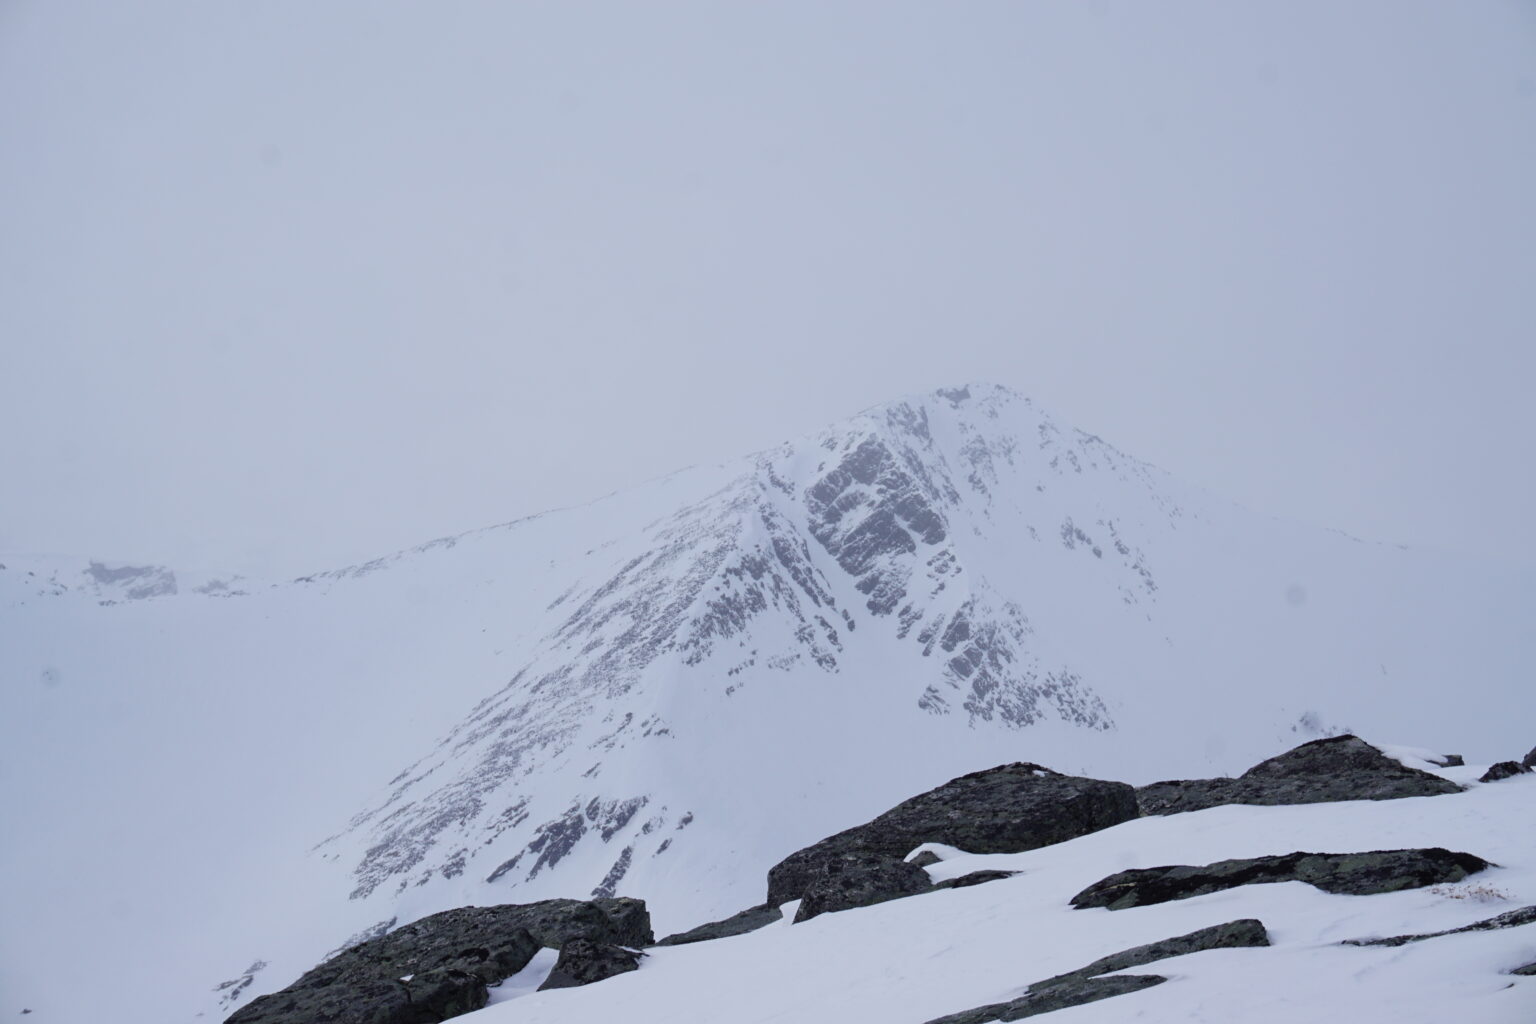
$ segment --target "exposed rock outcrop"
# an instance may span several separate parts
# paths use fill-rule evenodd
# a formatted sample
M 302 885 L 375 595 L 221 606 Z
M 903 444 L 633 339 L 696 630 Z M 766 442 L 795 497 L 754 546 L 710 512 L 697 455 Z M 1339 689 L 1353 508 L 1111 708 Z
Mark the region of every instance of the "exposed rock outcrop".
M 985 869 L 968 873 L 964 875 L 937 883 L 932 886 L 932 890 L 969 887 L 1014 876 L 1020 872 L 1007 870 Z
M 280 991 L 259 997 L 229 1017 L 228 1024 L 432 1024 L 485 1006 L 489 986 L 523 969 L 541 947 L 561 948 L 576 940 L 639 946 L 652 942 L 648 912 L 642 900 L 619 898 L 589 901 L 551 900 L 532 904 L 461 908 L 435 914 L 343 950 Z
M 1528 768 L 1536 768 L 1536 747 L 1533 747 L 1531 751 L 1522 759 L 1521 764 Z
M 1239 778 L 1161 781 L 1137 789 L 1137 800 L 1142 816 L 1171 814 L 1228 804 L 1278 805 L 1357 800 L 1380 800 L 1457 793 L 1461 787 L 1436 775 L 1406 766 L 1355 736 L 1345 735 L 1309 742 L 1252 767 Z
M 1249 918 L 1236 920 L 1156 942 L 1135 947 L 1104 957 L 1077 971 L 1050 979 L 1045 984 L 1063 981 L 1071 978 L 1092 976 L 1124 970 L 1172 957 L 1215 948 L 1262 947 L 1271 945 L 1266 929 L 1260 920 Z
M 1166 977 L 1155 975 L 1121 975 L 1107 978 L 1079 978 L 1069 982 L 1032 986 L 1026 995 L 1008 1002 L 987 1005 L 932 1020 L 927 1024 L 986 1024 L 993 1021 L 1014 1021 L 1141 990 L 1168 981 Z
M 1108 978 L 1098 976 L 1174 957 L 1215 948 L 1260 947 L 1270 945 L 1267 932 L 1262 923 L 1254 919 L 1242 919 L 1112 954 L 1083 968 L 1031 985 L 1024 995 L 1012 1001 L 987 1005 L 933 1020 L 927 1024 L 985 1024 L 992 1021 L 1012 1021 L 1135 991 L 1164 982 L 1166 978 L 1155 975 L 1124 975 Z
M 747 909 L 720 921 L 703 924 L 687 931 L 668 936 L 655 944 L 659 946 L 681 945 L 748 933 L 783 919 L 779 906 L 764 904 Z
M 573 987 L 590 984 L 638 969 L 640 957 L 646 955 L 639 951 L 615 944 L 593 942 L 586 939 L 572 939 L 562 947 L 556 963 L 540 990 Z
M 1480 777 L 1479 781 L 1484 783 L 1500 781 L 1522 774 L 1530 773 L 1533 769 L 1513 760 L 1495 763 Z
M 924 870 L 896 857 L 857 850 L 846 850 L 823 861 L 806 886 L 794 922 L 800 923 L 825 913 L 872 905 L 901 897 L 928 891 L 933 884 Z
M 530 904 L 485 909 L 517 911 L 518 924 L 528 930 L 543 947 L 561 949 L 570 938 L 581 938 L 639 948 L 655 943 L 648 910 L 643 900 L 625 897 L 614 897 L 583 901 L 568 899 L 553 899 Z
M 918 870 L 917 876 L 903 869 L 891 867 L 892 859 L 874 855 L 861 864 L 855 853 L 841 860 L 838 873 L 825 872 L 813 879 L 794 919 L 799 922 L 829 911 L 868 905 L 917 893 L 974 886 L 1014 876 L 1016 871 L 987 869 L 931 884 L 915 858 L 905 864 Z M 747 909 L 720 921 L 710 922 L 660 940 L 658 946 L 680 945 L 749 933 L 784 918 L 779 906 L 764 904 Z M 937 863 L 939 858 L 931 854 L 928 863 Z
M 1015 763 L 963 776 L 902 803 L 869 822 L 837 834 L 791 855 L 768 872 L 768 903 L 776 906 L 805 895 L 814 878 L 829 864 L 848 853 L 875 854 L 899 860 L 916 847 L 928 842 L 949 844 L 974 853 L 1011 853 L 1034 849 L 1082 836 L 1136 817 L 1135 791 L 1126 784 L 1063 775 L 1035 764 Z
M 1285 855 L 1222 861 L 1202 866 L 1179 865 L 1122 871 L 1096 882 L 1072 898 L 1071 905 L 1079 909 L 1101 907 L 1117 910 L 1193 897 L 1243 885 L 1299 880 L 1334 894 L 1367 895 L 1459 881 L 1491 865 L 1471 854 L 1436 848 L 1333 854 L 1297 852 Z
M 1503 929 L 1536 923 L 1536 906 L 1528 906 L 1504 913 L 1463 927 L 1430 933 L 1401 935 L 1379 938 L 1357 939 L 1344 940 L 1343 945 L 1396 947 L 1423 940 L 1461 933 Z

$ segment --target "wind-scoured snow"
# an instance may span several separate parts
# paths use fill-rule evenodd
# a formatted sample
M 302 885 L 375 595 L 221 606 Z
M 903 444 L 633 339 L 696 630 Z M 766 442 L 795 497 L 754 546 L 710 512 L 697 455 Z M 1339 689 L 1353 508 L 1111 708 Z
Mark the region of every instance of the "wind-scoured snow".
M 355 933 L 454 906 L 609 893 L 646 898 L 660 935 L 760 902 L 765 869 L 788 853 L 959 774 L 1015 759 L 1132 782 L 1233 773 L 1293 743 L 1343 729 L 1434 745 L 1486 763 L 1527 749 L 1528 668 L 1536 659 L 1531 576 L 1267 519 L 1187 487 L 997 387 L 971 386 L 888 403 L 807 439 L 723 465 L 697 467 L 593 503 L 439 541 L 360 565 L 277 584 L 222 580 L 87 560 L 0 560 L 3 810 L 17 837 L 0 848 L 13 920 L 0 935 L 4 990 L 24 1005 L 134 993 L 118 1016 L 160 1021 L 227 1013 L 213 987 L 232 979 L 245 999 L 282 986 Z M 83 981 L 45 950 L 88 932 L 104 966 Z

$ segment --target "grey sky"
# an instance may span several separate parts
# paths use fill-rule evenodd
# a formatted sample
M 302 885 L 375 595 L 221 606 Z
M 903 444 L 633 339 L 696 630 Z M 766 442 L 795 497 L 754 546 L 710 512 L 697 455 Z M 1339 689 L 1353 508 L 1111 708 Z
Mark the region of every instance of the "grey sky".
M 303 573 L 603 493 L 679 467 L 764 447 L 899 394 L 977 378 L 1003 383 L 1143 459 L 1260 509 L 1382 538 L 1536 560 L 1536 197 L 1536 4 L 1505 2 L 1064 3 L 476 3 L 6 0 L 0 12 L 0 551 L 53 551 L 271 574 Z

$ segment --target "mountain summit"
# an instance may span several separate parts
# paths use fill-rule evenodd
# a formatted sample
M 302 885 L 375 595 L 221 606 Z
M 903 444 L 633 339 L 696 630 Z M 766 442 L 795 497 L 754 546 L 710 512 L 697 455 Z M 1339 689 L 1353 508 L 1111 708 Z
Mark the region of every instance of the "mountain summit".
M 720 467 L 681 473 L 658 483 L 633 512 L 622 495 L 606 500 L 603 533 L 581 532 L 576 554 L 551 521 L 525 543 L 552 556 L 538 579 L 517 578 L 540 597 L 512 674 L 321 851 L 351 866 L 351 897 L 417 912 L 447 901 L 646 892 L 665 926 L 718 910 L 722 891 L 755 874 L 774 852 L 931 780 L 1025 754 L 1121 770 L 1212 771 L 1290 735 L 1305 738 L 1363 722 L 1397 726 L 1404 716 L 1357 692 L 1422 691 L 1439 650 L 1408 655 L 1401 606 L 1437 598 L 1429 578 L 1402 589 L 1384 565 L 1413 575 L 1411 554 L 1266 521 L 1177 483 L 1089 434 L 1060 426 L 1026 399 L 1002 387 L 973 385 L 887 403 L 808 438 Z M 682 879 L 690 891 L 669 903 L 654 896 Z M 1450 608 L 1406 613 L 1444 622 Z M 516 527 L 495 544 L 519 547 Z M 720 871 L 722 848 L 738 863 Z M 1178 747 L 1147 756 L 1152 743 Z
M 22 917 L 101 924 L 100 901 L 117 904 L 125 948 L 138 918 L 179 906 L 185 934 L 207 936 L 205 907 L 218 906 L 229 935 L 156 952 L 195 980 L 234 976 L 207 1012 L 225 1013 L 273 977 L 296 975 L 348 940 L 453 907 L 639 894 L 663 935 L 762 901 L 759 879 L 789 853 L 945 780 L 1001 763 L 1032 762 L 1075 774 L 1137 782 L 1231 774 L 1279 747 L 1346 730 L 1387 738 L 1424 738 L 1467 753 L 1521 746 L 1523 723 L 1493 711 L 1518 699 L 1532 652 L 1530 578 L 1266 518 L 1182 484 L 996 386 L 969 385 L 886 403 L 805 439 L 721 465 L 697 467 L 606 498 L 286 583 L 104 590 L 98 563 L 0 571 L 9 629 L 0 668 L 21 684 L 8 695 L 2 771 L 45 778 L 76 812 L 61 822 L 52 804 L 14 800 L 18 840 L 5 850 L 10 877 L 73 880 L 14 893 Z M 102 831 L 135 838 L 114 848 L 114 872 L 132 880 L 131 898 L 93 888 Z M 128 955 L 116 984 L 166 991 L 164 976 Z M 38 930 L 28 948 L 71 941 L 64 924 Z M 47 960 L 21 950 L 15 962 L 47 978 Z M 71 741 L 78 723 L 101 720 L 88 747 Z

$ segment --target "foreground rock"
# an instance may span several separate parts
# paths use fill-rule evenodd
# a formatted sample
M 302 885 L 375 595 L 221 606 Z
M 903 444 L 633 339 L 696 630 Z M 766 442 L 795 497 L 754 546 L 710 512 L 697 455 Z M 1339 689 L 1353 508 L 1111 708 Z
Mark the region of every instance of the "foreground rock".
M 1270 944 L 1266 929 L 1257 919 L 1241 919 L 1172 938 L 1115 953 L 1078 970 L 1031 985 L 1023 996 L 1008 1002 L 991 1004 L 933 1020 L 927 1024 L 985 1024 L 992 1021 L 1012 1021 L 1140 990 L 1167 981 L 1165 977 L 1154 975 L 1123 975 L 1110 978 L 1097 977 L 1173 957 L 1215 948 L 1264 947 Z
M 990 869 L 983 869 L 937 883 L 931 887 L 935 891 L 944 889 L 969 887 L 1007 878 L 1021 873 L 1017 871 Z
M 1536 747 L 1533 747 L 1531 751 L 1522 759 L 1521 764 L 1528 768 L 1536 768 Z
M 687 931 L 665 937 L 655 944 L 661 946 L 680 945 L 749 933 L 770 924 L 782 920 L 783 914 L 778 906 L 764 904 L 747 909 L 721 921 L 705 923 Z
M 1529 906 L 1504 913 L 1463 927 L 1430 933 L 1402 935 L 1380 938 L 1344 940 L 1343 945 L 1396 947 L 1423 940 L 1455 934 L 1480 931 L 1496 930 L 1532 924 L 1536 924 L 1536 906 Z
M 643 900 L 623 897 L 583 900 L 555 899 L 528 904 L 489 908 L 465 908 L 506 911 L 531 933 L 542 947 L 561 949 L 570 938 L 582 938 L 639 948 L 654 943 L 648 910 Z
M 867 897 L 851 898 L 847 886 L 853 879 L 843 877 L 841 892 L 828 892 L 835 884 L 823 875 L 814 879 L 797 912 L 796 923 L 827 911 L 865 905 L 916 893 L 974 886 L 1011 877 L 1019 872 L 993 869 L 980 870 L 930 885 L 925 871 L 919 888 L 917 878 L 901 868 L 890 867 L 888 858 L 876 858 L 881 869 L 866 876 L 860 883 L 872 890 Z M 673 946 L 745 934 L 782 920 L 784 915 L 778 906 L 764 904 L 747 909 L 721 921 L 707 923 L 660 940 L 657 946 Z M 918 858 L 905 862 L 913 868 L 922 868 Z M 927 863 L 939 863 L 939 857 L 930 854 Z M 828 899 L 845 905 L 831 906 Z M 809 911 L 805 909 L 808 900 L 811 906 Z
M 986 1024 L 993 1021 L 1014 1021 L 1141 990 L 1168 981 L 1166 977 L 1155 975 L 1122 975 L 1109 978 L 1084 978 L 1061 984 L 1032 986 L 1023 997 L 1004 1003 L 992 1004 L 935 1019 L 927 1024 Z
M 1485 783 L 1500 781 L 1522 774 L 1530 773 L 1532 769 L 1518 762 L 1512 761 L 1494 763 L 1478 780 Z
M 857 850 L 845 850 L 825 860 L 806 885 L 794 922 L 800 923 L 825 913 L 867 906 L 928 891 L 933 885 L 926 871 L 897 857 Z
M 572 939 L 561 948 L 559 957 L 550 974 L 539 990 L 573 987 L 590 984 L 621 974 L 637 970 L 642 953 L 637 950 L 609 943 L 599 943 L 584 939 Z
M 622 898 L 593 901 L 551 900 L 533 904 L 461 908 L 435 914 L 345 950 L 310 971 L 283 990 L 256 999 L 227 1018 L 227 1024 L 432 1024 L 485 1006 L 490 986 L 523 969 L 541 947 L 561 948 L 574 939 L 637 946 L 653 941 L 644 901 Z
M 1141 815 L 1165 815 L 1229 804 L 1276 805 L 1358 800 L 1381 800 L 1457 793 L 1462 787 L 1430 773 L 1405 766 L 1359 738 L 1347 735 L 1309 742 L 1254 766 L 1237 779 L 1174 780 L 1154 783 L 1136 790 Z
M 769 871 L 767 903 L 775 906 L 802 897 L 825 866 L 850 853 L 881 855 L 898 860 L 925 842 L 950 844 L 972 853 L 1012 853 L 1035 849 L 1098 831 L 1138 816 L 1134 790 L 1127 784 L 1066 776 L 1034 764 L 1017 763 L 963 776 L 902 803 L 869 822 L 837 834 L 791 855 Z
M 1333 894 L 1367 895 L 1460 881 L 1490 864 L 1474 855 L 1435 848 L 1336 854 L 1296 852 L 1285 855 L 1222 861 L 1202 866 L 1177 865 L 1122 871 L 1096 882 L 1072 898 L 1071 905 L 1079 909 L 1100 907 L 1117 910 L 1193 897 L 1248 884 L 1301 881 Z
M 1248 918 L 1236 920 L 1164 940 L 1128 949 L 1100 959 L 1077 971 L 1050 979 L 1048 984 L 1076 977 L 1092 976 L 1124 970 L 1176 956 L 1217 948 L 1264 947 L 1271 945 L 1266 929 L 1260 920 Z

